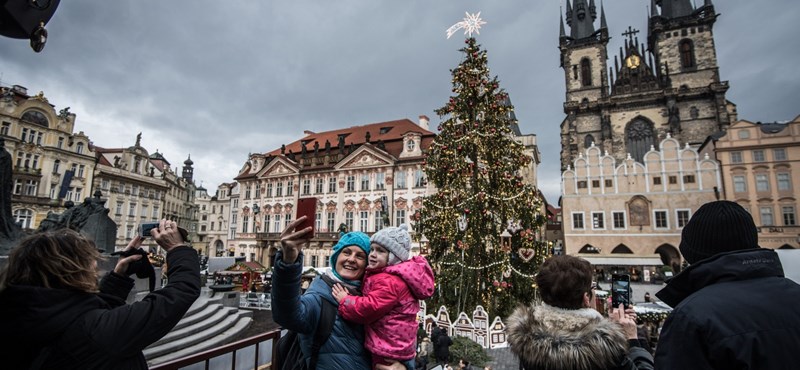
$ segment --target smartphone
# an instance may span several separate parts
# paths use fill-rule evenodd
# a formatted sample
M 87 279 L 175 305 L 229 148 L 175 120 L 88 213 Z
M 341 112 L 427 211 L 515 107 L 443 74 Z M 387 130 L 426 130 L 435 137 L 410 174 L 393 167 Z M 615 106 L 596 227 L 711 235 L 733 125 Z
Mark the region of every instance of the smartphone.
M 315 223 L 318 199 L 314 197 L 307 198 L 302 198 L 298 199 L 297 211 L 296 215 L 296 219 L 306 215 L 306 220 L 297 227 L 297 230 L 301 230 L 307 227 L 311 227 L 311 237 L 314 238 L 315 228 L 316 221 Z
M 139 226 L 139 235 L 144 238 L 151 237 L 153 236 L 150 233 L 152 229 L 158 229 L 159 225 L 159 221 L 152 221 L 154 222 L 149 222 L 141 223 Z
M 630 275 L 626 274 L 612 274 L 612 306 L 615 308 L 619 306 L 619 304 L 623 304 L 626 309 L 630 306 L 631 289 L 630 284 Z

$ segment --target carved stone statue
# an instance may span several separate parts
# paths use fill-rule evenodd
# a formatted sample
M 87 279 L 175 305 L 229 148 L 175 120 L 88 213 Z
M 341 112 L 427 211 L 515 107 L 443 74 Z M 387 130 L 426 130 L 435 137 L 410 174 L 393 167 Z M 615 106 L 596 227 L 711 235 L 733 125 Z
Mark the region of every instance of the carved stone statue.
M 11 198 L 13 182 L 12 181 L 12 159 L 10 154 L 5 150 L 4 143 L 4 139 L 0 137 L 0 255 L 7 255 L 17 240 L 22 234 L 21 228 L 14 221 L 11 210 Z
M 285 153 L 286 148 L 285 144 L 282 144 L 281 146 L 281 150 L 280 152 L 283 156 Z
M 319 151 L 319 146 L 320 146 L 318 141 L 315 141 L 313 146 L 314 150 L 314 155 L 317 156 Z
M 70 111 L 69 113 L 70 107 L 65 107 L 64 109 L 60 110 L 58 116 L 60 119 L 67 120 L 68 116 L 69 118 Z
M 330 151 L 331 145 L 329 140 L 326 140 L 325 145 L 325 153 L 326 155 L 330 153 Z
M 365 135 L 365 141 L 366 143 L 370 143 L 371 135 L 369 131 L 367 131 Z
M 339 136 L 338 143 L 338 147 L 340 155 L 341 154 L 343 154 L 345 149 L 345 141 L 344 136 Z
M 307 154 L 307 150 L 305 142 L 301 143 L 301 157 L 304 158 L 305 158 Z
M 141 140 L 142 134 L 141 132 L 136 136 L 136 140 L 135 145 L 137 147 L 141 146 Z

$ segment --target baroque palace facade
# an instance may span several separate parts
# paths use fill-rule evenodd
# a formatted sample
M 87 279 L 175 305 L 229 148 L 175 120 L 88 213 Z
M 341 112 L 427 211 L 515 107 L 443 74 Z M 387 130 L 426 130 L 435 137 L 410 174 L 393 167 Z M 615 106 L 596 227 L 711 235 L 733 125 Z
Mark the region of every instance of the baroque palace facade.
M 41 92 L 34 96 L 29 95 L 25 87 L 16 85 L 9 87 L 0 86 L 0 140 L 4 140 L 4 148 L 11 154 L 13 162 L 12 177 L 13 182 L 12 195 L 12 216 L 25 229 L 36 229 L 49 212 L 62 213 L 68 205 L 81 203 L 85 197 L 91 196 L 91 186 L 94 175 L 94 151 L 87 135 L 82 132 L 74 132 L 76 116 L 66 108 L 57 113 L 54 107 Z
M 36 230 L 49 213 L 63 213 L 69 206 L 83 202 L 87 197 L 99 195 L 109 210 L 109 216 L 117 225 L 116 248 L 124 248 L 137 231 L 140 223 L 166 218 L 176 221 L 190 232 L 190 239 L 196 239 L 197 224 L 192 162 L 187 159 L 180 175 L 158 151 L 151 155 L 141 145 L 139 136 L 133 146 L 126 148 L 105 148 L 95 145 L 84 132 L 74 132 L 76 117 L 67 107 L 57 111 L 42 92 L 31 96 L 25 87 L 15 85 L 10 87 L 0 86 L 0 140 L 13 159 L 12 178 L 12 217 L 26 230 Z M 146 241 L 145 246 L 155 247 L 153 241 Z
M 105 148 L 94 146 L 97 159 L 94 178 L 94 187 L 106 201 L 106 207 L 110 210 L 109 215 L 117 225 L 117 249 L 123 249 L 136 234 L 140 223 L 157 221 L 164 218 L 174 221 L 189 232 L 189 240 L 193 242 L 197 241 L 197 206 L 195 202 L 195 186 L 193 180 L 193 163 L 189 157 L 185 162 L 180 176 L 170 163 L 158 150 L 151 155 L 141 144 L 141 134 L 139 134 L 133 146 L 125 148 Z M 147 238 L 143 245 L 152 248 L 158 248 L 151 238 Z
M 428 130 L 428 118 L 421 115 L 419 125 L 407 119 L 370 124 L 317 133 L 306 131 L 303 138 L 264 154 L 251 154 L 236 179 L 238 186 L 232 189 L 229 244 L 234 246 L 237 255 L 242 255 L 270 267 L 279 243 L 279 236 L 284 227 L 296 217 L 295 206 L 299 198 L 317 197 L 316 234 L 305 253 L 304 266 L 327 267 L 332 245 L 336 243 L 341 226 L 371 234 L 388 224 L 396 226 L 402 223 L 409 223 L 411 215 L 422 206 L 422 198 L 433 190 L 426 182 L 423 153 L 433 141 L 434 134 Z

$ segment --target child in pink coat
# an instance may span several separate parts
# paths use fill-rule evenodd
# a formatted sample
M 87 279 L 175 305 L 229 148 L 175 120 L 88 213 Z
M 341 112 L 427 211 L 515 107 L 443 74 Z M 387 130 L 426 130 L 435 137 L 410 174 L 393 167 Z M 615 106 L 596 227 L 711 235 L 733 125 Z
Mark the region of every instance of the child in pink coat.
M 414 361 L 416 353 L 416 338 L 418 326 L 417 315 L 420 309 L 419 301 L 432 297 L 434 289 L 433 271 L 423 256 L 410 257 L 410 245 L 411 241 L 407 225 L 403 224 L 398 227 L 389 227 L 376 232 L 371 239 L 371 248 L 363 284 L 363 296 L 348 295 L 347 291 L 338 285 L 333 286 L 333 296 L 339 303 L 338 311 L 345 320 L 365 324 L 365 348 L 372 353 L 373 369 L 377 363 L 389 364 L 393 361 L 403 362 L 409 369 L 414 369 Z

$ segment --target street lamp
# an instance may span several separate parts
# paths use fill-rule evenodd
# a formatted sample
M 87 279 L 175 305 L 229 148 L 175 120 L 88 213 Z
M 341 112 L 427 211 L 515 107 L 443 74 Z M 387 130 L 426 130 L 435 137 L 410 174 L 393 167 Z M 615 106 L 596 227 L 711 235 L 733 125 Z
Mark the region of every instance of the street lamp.
M 59 4 L 60 0 L 29 0 L 27 1 L 3 1 L 4 5 L 0 6 L 0 35 L 12 38 L 21 39 L 29 39 L 31 47 L 35 52 L 40 52 L 44 47 L 48 36 L 47 31 L 44 27 L 47 22 L 52 18 Z

